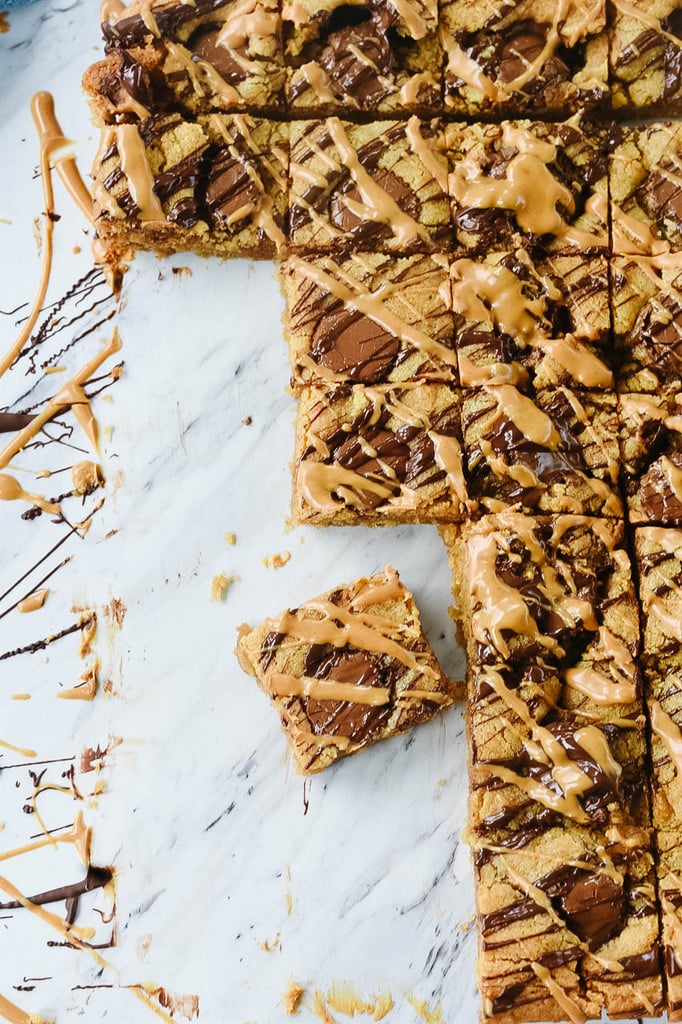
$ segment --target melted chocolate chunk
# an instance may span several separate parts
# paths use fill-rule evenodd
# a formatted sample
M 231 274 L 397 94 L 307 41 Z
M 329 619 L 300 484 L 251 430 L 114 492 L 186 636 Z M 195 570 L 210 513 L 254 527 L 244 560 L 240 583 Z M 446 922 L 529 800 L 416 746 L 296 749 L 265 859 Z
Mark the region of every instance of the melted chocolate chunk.
M 362 110 L 373 110 L 389 92 L 387 84 L 396 72 L 397 64 L 389 43 L 389 37 L 373 18 L 354 27 L 346 28 L 330 35 L 327 46 L 319 56 L 318 62 L 343 95 L 351 97 Z
M 235 156 L 225 148 L 217 155 L 210 168 L 206 193 L 206 205 L 212 222 L 222 229 L 233 230 L 239 227 L 242 221 L 252 214 L 262 198 L 261 192 L 249 173 L 248 163 L 242 158 Z
M 333 196 L 330 205 L 330 219 L 332 224 L 343 231 L 361 239 L 364 245 L 373 240 L 377 242 L 391 235 L 391 227 L 381 222 L 359 217 L 350 209 L 344 200 L 348 199 L 362 207 L 364 205 L 361 193 L 349 174 L 346 180 Z M 414 219 L 418 219 L 421 206 L 418 197 L 410 185 L 388 168 L 376 168 L 373 172 L 374 181 L 401 209 Z
M 362 686 L 386 687 L 393 692 L 396 678 L 401 674 L 402 668 L 384 657 L 336 648 L 331 645 L 312 645 L 305 658 L 304 675 Z M 314 735 L 336 735 L 345 737 L 355 742 L 361 742 L 370 738 L 380 731 L 393 712 L 392 700 L 383 705 L 374 706 L 346 701 L 303 698 L 302 702 Z
M 382 381 L 393 367 L 400 348 L 400 340 L 369 318 L 357 311 L 341 308 L 323 317 L 318 324 L 312 339 L 311 356 L 318 363 L 337 373 L 345 374 L 354 382 L 372 384 Z
M 232 55 L 229 49 L 217 43 L 220 32 L 220 26 L 205 25 L 196 30 L 188 42 L 188 47 L 201 59 L 211 64 L 225 81 L 231 84 L 239 83 L 247 77 L 247 70 Z
M 166 212 L 168 219 L 188 228 L 194 226 L 201 218 L 199 203 L 194 194 L 200 182 L 203 159 L 203 150 L 190 155 L 169 169 L 159 174 L 154 181 L 154 190 L 164 205 L 181 191 L 190 190 L 193 194 L 177 198 Z

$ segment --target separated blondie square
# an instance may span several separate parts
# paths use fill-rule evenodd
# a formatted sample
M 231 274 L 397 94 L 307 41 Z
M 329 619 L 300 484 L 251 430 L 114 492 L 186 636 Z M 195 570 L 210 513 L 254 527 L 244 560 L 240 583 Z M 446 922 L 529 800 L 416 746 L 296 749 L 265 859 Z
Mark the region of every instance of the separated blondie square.
M 151 250 L 163 255 L 192 250 L 202 256 L 239 256 L 270 259 L 284 248 L 286 239 L 287 205 L 288 125 L 245 115 L 210 115 L 200 121 L 187 121 L 175 112 L 151 118 L 140 124 L 122 124 L 104 128 L 93 168 L 95 227 L 106 252 L 114 261 L 135 248 Z
M 529 121 L 506 121 L 500 124 L 446 124 L 445 137 L 450 170 L 449 185 L 455 227 L 455 248 L 480 255 L 499 250 L 507 251 L 530 245 L 554 252 L 605 251 L 608 245 L 607 216 L 607 134 L 605 127 L 590 122 L 580 113 L 561 123 Z
M 466 387 L 513 384 L 521 391 L 536 391 L 561 385 L 578 388 L 612 389 L 614 380 L 609 353 L 609 331 L 610 323 L 607 260 L 602 256 L 584 256 L 580 254 L 546 254 L 523 248 L 476 257 L 454 258 L 451 265 L 452 300 L 455 319 L 455 338 L 459 362 L 461 383 Z
M 97 121 L 103 124 L 146 120 L 153 115 L 174 110 L 191 117 L 214 112 L 249 110 L 255 113 L 279 115 L 283 112 L 285 75 L 279 0 L 165 0 L 134 0 L 126 6 L 107 4 L 102 26 L 108 57 L 87 70 L 83 80 Z
M 240 628 L 236 653 L 243 668 L 257 679 L 259 686 L 271 699 L 279 715 L 298 771 L 306 775 L 319 772 L 337 760 L 425 722 L 456 701 L 458 688 L 444 676 L 421 627 L 419 613 L 412 596 L 390 565 L 384 572 L 340 587 L 291 609 L 253 629 L 245 625 Z
M 446 0 L 441 5 L 441 35 L 446 56 L 445 75 L 445 107 L 458 115 L 501 117 L 508 113 L 563 116 L 580 108 L 599 107 L 608 101 L 608 44 L 605 0 L 584 4 L 564 4 L 549 0 L 519 0 L 512 4 L 501 4 L 491 0 Z
M 678 0 L 611 0 L 612 12 L 612 41 L 610 49 L 610 72 L 613 108 L 635 115 L 665 109 L 667 114 L 680 109 L 682 101 L 682 15 Z
M 611 830 L 607 836 L 582 827 L 570 826 L 539 833 L 531 828 L 512 839 L 503 832 L 488 839 L 474 838 L 473 847 L 477 902 L 478 948 L 478 981 L 482 999 L 482 1021 L 497 1024 L 515 1022 L 602 1019 L 602 1009 L 611 1018 L 661 1014 L 663 1002 L 652 840 L 647 830 L 622 827 Z
M 601 392 L 576 390 L 560 387 L 527 394 L 510 384 L 465 390 L 462 399 L 462 424 L 465 470 L 470 496 L 489 512 L 513 509 L 531 512 L 579 512 L 599 516 L 622 516 L 622 505 L 618 488 L 620 457 L 618 442 L 618 420 L 615 396 Z
M 612 307 L 614 338 L 621 362 L 618 374 L 618 390 L 625 392 L 657 393 L 670 388 L 682 390 L 682 256 L 671 254 L 658 257 L 633 256 L 613 256 L 610 265 L 612 284 Z
M 399 258 L 381 254 L 360 253 L 344 257 L 321 256 L 289 257 L 280 273 L 287 304 L 284 325 L 292 362 L 292 384 L 296 390 L 308 384 L 360 383 L 367 385 L 411 381 L 458 383 L 457 356 L 454 347 L 447 257 L 423 255 Z
M 418 252 L 448 251 L 451 247 L 451 231 L 447 184 L 447 166 L 443 149 L 443 136 L 438 121 L 420 121 L 415 116 L 406 121 L 376 121 L 366 124 L 355 124 L 332 117 L 325 120 L 291 122 L 290 208 L 292 248 L 300 252 L 340 252 L 344 254 L 361 251 L 386 252 L 403 255 Z
M 657 394 L 624 394 L 619 397 L 619 412 L 623 461 L 623 478 L 629 520 L 634 524 L 649 523 L 667 526 L 682 526 L 682 390 L 666 389 Z
M 656 526 L 645 526 L 635 530 L 635 549 L 639 579 L 639 590 L 643 616 L 643 657 L 645 669 L 665 675 L 669 672 L 677 672 L 682 664 L 682 530 Z
M 682 845 L 679 818 L 674 828 L 659 828 L 656 836 L 658 851 L 658 897 L 661 919 L 661 933 L 662 955 L 667 991 L 666 1005 L 669 1021 L 678 1022 L 682 1020 Z M 674 794 L 679 808 L 680 792 Z
M 293 521 L 318 525 L 394 525 L 405 523 L 460 522 L 470 506 L 462 468 L 459 392 L 450 386 L 421 384 L 407 385 L 305 387 L 300 396 L 293 474 Z
M 614 145 L 609 161 L 609 176 L 612 222 L 612 246 L 614 254 L 658 257 L 659 265 L 681 266 L 679 261 L 664 258 L 670 253 L 680 254 L 682 247 L 682 123 L 669 121 L 653 121 L 640 126 L 625 126 L 612 128 Z
M 438 6 L 436 0 L 356 0 L 351 4 L 341 0 L 303 0 L 285 4 L 283 11 L 288 109 L 296 116 L 324 116 L 362 111 L 374 114 L 418 113 L 422 116 L 433 116 L 441 106 L 441 76 L 442 54 L 438 36 Z

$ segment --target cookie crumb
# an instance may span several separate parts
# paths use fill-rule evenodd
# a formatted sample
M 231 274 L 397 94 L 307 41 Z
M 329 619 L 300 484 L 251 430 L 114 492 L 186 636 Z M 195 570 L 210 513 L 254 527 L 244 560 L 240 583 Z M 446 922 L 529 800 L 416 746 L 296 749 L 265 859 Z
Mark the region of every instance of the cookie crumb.
M 230 586 L 239 578 L 235 576 L 228 576 L 224 573 L 220 573 L 213 578 L 211 586 L 211 600 L 218 602 L 224 601 Z
M 247 426 L 251 425 L 253 421 L 251 416 L 249 415 L 242 419 L 242 424 Z
M 229 532 L 224 534 L 224 538 L 225 542 L 233 547 L 236 543 L 236 534 L 233 532 Z
M 291 560 L 291 554 L 289 550 L 277 553 L 271 556 L 265 556 L 263 559 L 264 566 L 268 568 L 278 569 L 286 565 Z

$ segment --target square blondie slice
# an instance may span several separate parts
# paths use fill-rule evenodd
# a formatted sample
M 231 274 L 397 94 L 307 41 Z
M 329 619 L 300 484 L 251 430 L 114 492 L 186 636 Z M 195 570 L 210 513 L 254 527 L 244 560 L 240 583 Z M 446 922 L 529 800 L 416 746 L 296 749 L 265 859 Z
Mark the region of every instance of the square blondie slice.
M 285 332 L 290 348 L 294 389 L 313 383 L 359 383 L 367 385 L 411 381 L 458 383 L 457 356 L 454 348 L 447 257 L 422 255 L 398 258 L 382 254 L 361 253 L 348 256 L 290 256 L 281 269 L 281 279 L 286 299 Z
M 659 393 L 661 389 L 674 388 L 682 391 L 682 255 L 672 254 L 656 257 L 650 257 L 633 254 L 628 256 L 613 256 L 610 265 L 614 339 L 621 361 L 618 374 L 618 390 L 624 392 L 650 392 Z
M 663 1001 L 657 910 L 654 896 L 655 874 L 651 839 L 647 830 L 622 827 L 613 829 L 606 835 L 575 825 L 539 833 L 531 828 L 511 839 L 504 831 L 488 838 L 473 837 L 473 855 L 476 885 L 478 941 L 478 979 L 482 1002 L 482 1022 L 497 1023 L 602 1019 L 602 1009 L 611 1018 L 661 1014 Z
M 532 245 L 554 252 L 605 252 L 608 246 L 607 151 L 607 128 L 588 121 L 580 111 L 567 121 L 559 123 L 524 120 L 505 121 L 500 124 L 446 124 L 445 139 L 449 165 L 449 188 L 453 211 L 456 249 L 480 254 Z
M 306 387 L 300 395 L 293 474 L 293 518 L 296 523 L 321 526 L 363 524 L 371 526 L 462 521 L 470 506 L 462 468 L 459 392 L 447 385 L 410 384 L 401 385 Z
M 523 392 L 564 385 L 580 388 L 612 389 L 614 380 L 608 346 L 610 324 L 608 271 L 605 257 L 572 253 L 546 254 L 523 248 L 475 257 L 454 258 L 451 264 L 452 300 L 455 319 L 455 339 L 459 362 L 461 383 L 466 387 L 513 384 Z
M 606 32 L 606 2 L 601 0 L 588 6 L 558 4 L 553 0 L 518 0 L 513 4 L 500 4 L 494 0 L 445 0 L 441 4 L 441 34 L 446 55 L 445 78 L 445 106 L 447 111 L 467 116 L 544 115 L 564 116 L 578 109 L 604 106 L 608 98 L 608 40 Z
M 631 523 L 650 523 L 665 526 L 682 526 L 682 388 L 676 389 L 663 389 L 657 394 L 621 394 L 618 400 L 623 462 L 623 480 L 627 503 L 628 517 Z
M 150 0 L 133 0 L 127 6 L 108 4 L 102 26 L 108 57 L 89 68 L 84 77 L 84 88 L 91 98 L 91 106 L 99 123 L 109 124 L 132 119 L 143 121 L 158 113 L 178 110 L 191 117 L 207 113 L 245 110 L 278 115 L 283 112 L 285 75 L 279 0 Z
M 451 228 L 447 184 L 447 166 L 443 149 L 443 135 L 438 121 L 420 121 L 415 116 L 406 121 L 377 121 L 357 125 L 331 116 L 325 120 L 294 121 L 291 125 L 290 206 L 292 248 L 300 252 L 343 252 L 372 251 L 399 254 L 444 251 L 451 249 Z
M 95 225 L 100 241 L 110 258 L 122 258 L 133 248 L 151 250 L 163 255 L 192 250 L 201 256 L 238 256 L 272 259 L 286 244 L 287 201 L 288 125 L 246 115 L 210 115 L 199 122 L 185 120 L 175 112 L 150 119 L 140 124 L 123 124 L 104 128 L 93 168 Z
M 454 703 L 459 689 L 444 676 L 424 634 L 414 599 L 391 566 L 382 573 L 344 585 L 287 611 L 253 629 L 245 625 L 240 628 L 236 653 L 243 668 L 257 679 L 259 686 L 271 699 L 279 715 L 298 771 L 306 775 L 321 771 L 338 759 L 363 749 L 377 741 L 409 730 Z
M 641 677 L 636 661 L 640 651 L 639 616 L 622 522 L 571 515 L 532 518 L 518 513 L 505 513 L 459 527 L 441 528 L 453 574 L 453 590 L 467 649 L 468 726 L 472 784 L 470 815 L 472 827 L 482 834 L 502 825 L 510 832 L 526 828 L 544 829 L 570 822 L 602 828 L 614 823 L 648 825 L 645 719 Z
M 610 72 L 613 108 L 622 112 L 628 111 L 633 115 L 664 110 L 668 115 L 682 108 L 682 17 L 678 0 L 612 0 L 612 40 L 610 50 Z
M 614 144 L 609 159 L 609 177 L 612 224 L 612 245 L 614 254 L 658 257 L 659 265 L 681 266 L 679 260 L 665 260 L 669 253 L 680 254 L 682 247 L 682 122 L 653 121 L 639 126 L 616 126 L 612 130 Z
M 410 0 L 406 3 L 389 0 L 356 0 L 351 5 L 344 0 L 299 0 L 284 4 L 283 13 L 288 109 L 295 116 L 315 117 L 361 111 L 376 114 L 418 113 L 422 116 L 433 116 L 441 106 L 441 76 L 442 54 L 438 36 L 438 0 Z
M 623 516 L 618 487 L 620 461 L 616 399 L 614 395 L 593 391 L 579 391 L 561 387 L 525 394 L 512 384 L 464 390 L 462 401 L 462 427 L 466 477 L 471 497 L 490 513 L 507 508 L 540 513 L 582 512 L 599 516 Z

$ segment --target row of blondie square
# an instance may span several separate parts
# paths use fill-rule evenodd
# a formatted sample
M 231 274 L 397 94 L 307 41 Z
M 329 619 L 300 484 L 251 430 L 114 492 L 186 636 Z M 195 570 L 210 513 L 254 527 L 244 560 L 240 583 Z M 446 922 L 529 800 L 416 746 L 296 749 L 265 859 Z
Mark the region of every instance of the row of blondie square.
M 467 655 L 467 722 L 471 778 L 470 831 L 477 885 L 478 971 L 484 1019 L 502 1022 L 658 1015 L 682 1020 L 682 835 L 678 812 L 682 771 L 682 328 L 680 196 L 682 134 L 675 124 L 662 121 L 627 127 L 589 123 L 580 113 L 562 123 L 445 124 L 417 119 L 361 124 L 332 117 L 289 123 L 247 114 L 148 107 L 167 70 L 195 96 L 211 75 L 191 73 L 176 43 L 159 55 L 153 41 L 146 57 L 130 48 L 107 58 L 111 78 L 95 109 L 106 123 L 94 171 L 97 232 L 114 260 L 131 248 L 285 258 L 281 273 L 287 304 L 285 323 L 299 408 L 294 476 L 294 517 L 317 524 L 438 522 L 447 547 Z M 274 702 L 301 770 L 316 770 L 382 737 L 411 727 L 452 702 L 453 693 L 432 659 L 410 597 L 389 570 L 296 608 L 241 636 L 240 657 Z M 154 8 L 179 5 L 133 4 L 127 9 L 154 36 Z M 208 61 L 217 41 L 202 34 L 200 63 Z M 614 3 L 615 12 L 630 6 L 647 18 L 647 5 Z M 227 33 L 232 56 L 240 51 L 237 35 Z

